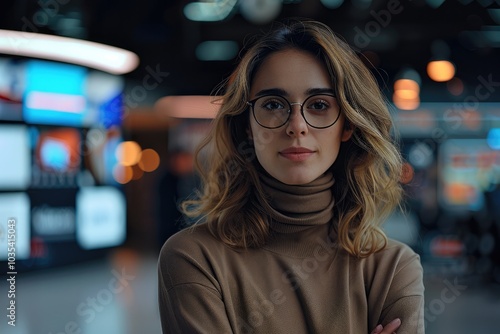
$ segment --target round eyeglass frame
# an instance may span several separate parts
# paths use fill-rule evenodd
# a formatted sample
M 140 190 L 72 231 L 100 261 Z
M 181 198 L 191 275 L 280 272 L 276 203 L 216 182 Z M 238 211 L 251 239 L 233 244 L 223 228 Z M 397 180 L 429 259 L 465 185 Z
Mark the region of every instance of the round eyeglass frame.
M 270 94 L 266 95 L 262 95 L 245 103 L 251 107 L 253 116 L 256 122 L 261 126 L 268 129 L 276 129 L 281 127 L 285 125 L 290 119 L 292 112 L 292 105 L 300 105 L 300 112 L 303 118 L 308 125 L 313 128 L 318 129 L 324 129 L 328 128 L 332 126 L 337 122 L 340 117 L 341 112 L 339 111 L 337 116 L 335 120 L 329 125 L 320 127 L 310 124 L 304 114 L 303 105 L 311 98 L 318 96 L 328 96 L 336 98 L 336 96 L 332 94 L 314 94 L 307 97 L 302 103 L 296 102 L 290 102 L 289 100 L 282 96 L 274 94 Z M 271 96 L 275 96 L 281 98 L 287 102 L 289 106 L 288 111 L 288 116 L 284 122 L 281 125 L 273 127 L 269 127 L 262 124 L 258 121 L 255 112 L 255 108 L 254 108 L 256 101 L 264 97 L 268 97 Z

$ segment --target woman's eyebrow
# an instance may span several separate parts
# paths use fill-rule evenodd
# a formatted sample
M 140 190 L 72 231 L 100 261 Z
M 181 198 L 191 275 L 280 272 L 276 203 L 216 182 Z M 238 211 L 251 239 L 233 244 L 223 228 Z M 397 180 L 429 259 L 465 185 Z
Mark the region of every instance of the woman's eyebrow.
M 334 94 L 334 90 L 331 88 L 309 88 L 311 89 L 306 90 L 306 95 L 323 94 Z
M 254 95 L 258 97 L 266 95 L 278 95 L 283 96 L 288 98 L 289 94 L 286 90 L 279 88 L 272 88 L 268 89 L 265 89 L 261 90 Z M 305 91 L 305 95 L 324 94 L 334 94 L 334 90 L 331 88 L 310 88 Z
M 289 96 L 289 95 L 284 89 L 278 88 L 272 88 L 270 89 L 265 89 L 261 90 L 254 95 L 257 97 L 267 95 L 272 95 Z

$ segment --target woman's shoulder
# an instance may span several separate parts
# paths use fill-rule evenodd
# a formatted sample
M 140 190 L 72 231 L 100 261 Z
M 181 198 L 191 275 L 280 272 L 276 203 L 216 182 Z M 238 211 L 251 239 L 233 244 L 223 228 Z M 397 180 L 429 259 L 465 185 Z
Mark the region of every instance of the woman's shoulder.
M 210 248 L 217 247 L 219 241 L 215 239 L 208 229 L 208 227 L 204 224 L 199 224 L 182 229 L 167 239 L 160 252 L 160 256 L 178 252 L 185 252 L 192 253 L 203 248 Z
M 422 276 L 422 268 L 419 255 L 408 245 L 399 241 L 389 238 L 385 248 L 365 258 L 365 263 L 364 268 L 366 273 L 370 276 L 378 272 L 383 272 L 389 275 L 395 276 L 404 273 L 410 275 L 415 275 Z
M 384 254 L 396 254 L 401 257 L 404 258 L 409 258 L 417 256 L 418 258 L 418 254 L 408 245 L 400 241 L 398 241 L 394 239 L 388 238 L 388 241 L 386 246 L 382 251 L 381 249 L 380 253 Z
M 178 284 L 189 282 L 205 282 L 202 284 L 209 284 L 204 280 L 214 275 L 210 274 L 212 266 L 223 256 L 223 252 L 227 250 L 227 246 L 213 237 L 207 226 L 201 224 L 183 229 L 172 236 L 165 242 L 160 252 L 158 260 L 158 268 L 164 284 L 168 287 Z
M 230 247 L 214 237 L 205 224 L 198 224 L 184 229 L 171 236 L 164 244 L 159 255 L 159 265 L 165 265 L 174 263 L 190 261 L 194 261 L 200 264 L 212 260 L 220 258 L 224 252 L 231 251 Z
M 404 243 L 390 238 L 388 240 L 386 247 L 378 252 L 374 253 L 372 256 L 368 257 L 368 259 L 375 262 L 380 265 L 382 263 L 387 262 L 400 265 L 411 262 L 420 262 L 420 257 L 411 247 Z

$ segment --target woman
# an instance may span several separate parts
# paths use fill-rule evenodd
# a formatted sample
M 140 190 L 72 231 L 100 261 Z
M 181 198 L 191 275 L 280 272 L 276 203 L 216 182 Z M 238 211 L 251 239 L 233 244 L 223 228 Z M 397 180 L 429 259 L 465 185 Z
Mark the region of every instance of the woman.
M 423 297 L 422 270 L 418 256 L 407 246 L 386 238 L 379 225 L 400 201 L 403 192 L 398 182 L 402 168 L 400 155 L 390 137 L 391 119 L 375 80 L 353 51 L 323 24 L 309 21 L 293 21 L 270 32 L 248 50 L 226 84 L 220 110 L 214 121 L 213 130 L 205 143 L 209 159 L 200 171 L 205 186 L 198 200 L 183 203 L 186 216 L 199 218 L 199 223 L 174 235 L 163 246 L 159 261 L 159 298 L 163 333 L 328 333 L 423 333 Z

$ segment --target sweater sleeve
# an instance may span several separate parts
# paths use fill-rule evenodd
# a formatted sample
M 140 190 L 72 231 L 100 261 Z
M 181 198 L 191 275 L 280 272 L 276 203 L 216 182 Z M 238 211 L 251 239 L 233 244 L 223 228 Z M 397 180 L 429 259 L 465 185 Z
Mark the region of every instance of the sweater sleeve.
M 401 318 L 401 325 L 397 331 L 398 334 L 421 334 L 425 333 L 424 315 L 424 296 L 423 271 L 419 256 L 415 253 L 407 245 L 401 245 L 395 247 L 384 256 L 384 260 L 379 263 L 372 288 L 372 302 L 378 304 L 379 316 L 374 319 L 376 323 L 372 324 L 373 328 L 378 324 L 386 325 L 393 320 L 397 318 Z
M 192 333 L 233 333 L 227 317 L 224 304 L 218 283 L 203 256 L 198 256 L 201 251 L 196 247 L 196 243 L 189 242 L 176 235 L 168 241 L 162 249 L 158 264 L 158 296 L 160 316 L 163 334 Z

